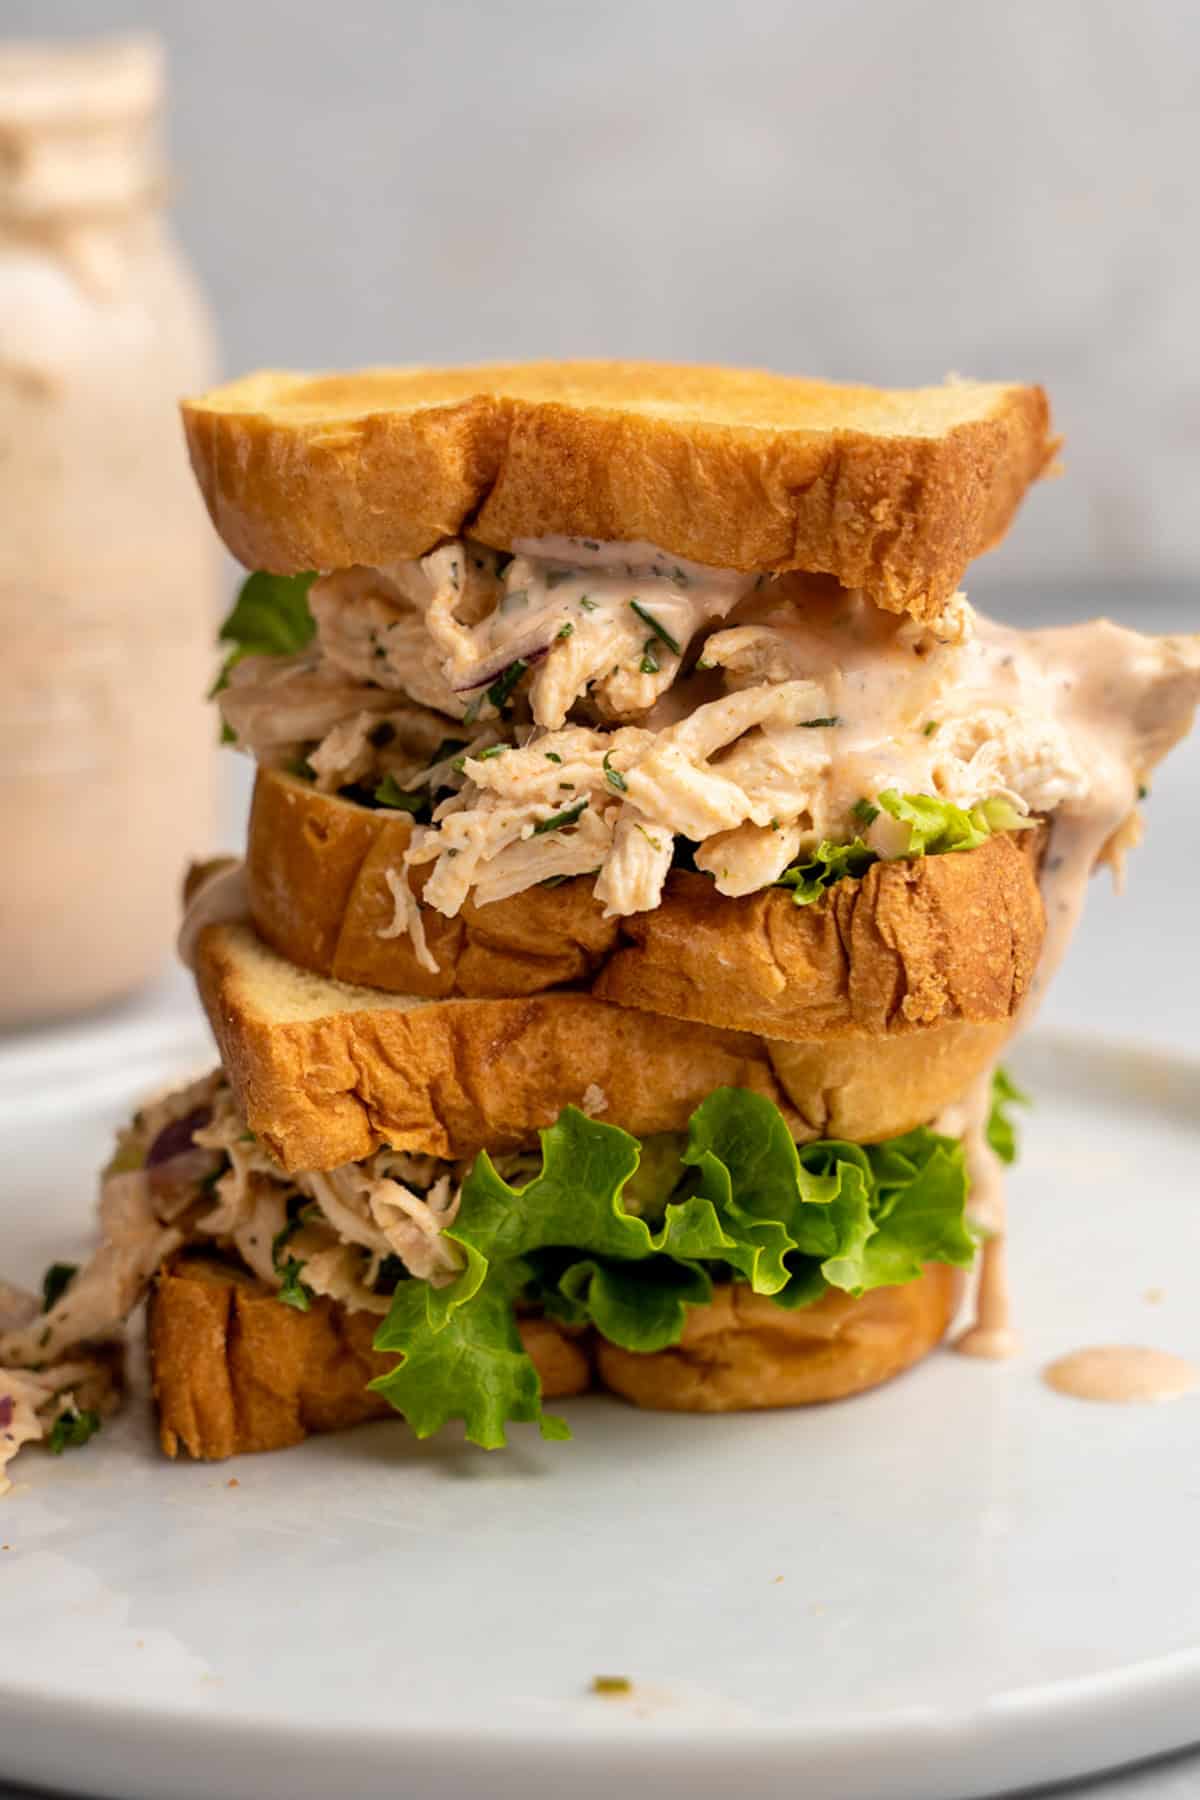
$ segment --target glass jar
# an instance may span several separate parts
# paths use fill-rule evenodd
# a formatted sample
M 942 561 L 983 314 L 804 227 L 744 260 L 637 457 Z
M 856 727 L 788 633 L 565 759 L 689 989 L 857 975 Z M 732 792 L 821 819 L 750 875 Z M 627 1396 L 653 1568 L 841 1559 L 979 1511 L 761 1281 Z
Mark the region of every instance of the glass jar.
M 213 539 L 189 473 L 177 412 L 178 396 L 209 386 L 214 370 L 213 340 L 206 308 L 163 220 L 164 170 L 159 141 L 163 59 L 153 40 L 77 45 L 0 45 L 0 620 L 0 842 L 0 1026 L 87 1009 L 133 990 L 163 967 L 178 923 L 180 877 L 187 854 L 209 842 L 214 800 L 214 725 L 203 698 L 213 667 L 212 635 L 221 578 Z

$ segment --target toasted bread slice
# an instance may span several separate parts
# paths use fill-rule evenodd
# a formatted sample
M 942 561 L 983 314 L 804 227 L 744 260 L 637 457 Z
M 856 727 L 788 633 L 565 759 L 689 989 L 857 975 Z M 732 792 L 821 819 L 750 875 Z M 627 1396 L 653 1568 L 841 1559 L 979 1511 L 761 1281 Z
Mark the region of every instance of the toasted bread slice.
M 265 942 L 301 967 L 373 988 L 424 996 L 519 996 L 594 977 L 593 993 L 623 1005 L 803 1043 L 847 1032 L 895 1035 L 950 1021 L 1008 1022 L 1028 989 L 1044 935 L 1044 911 L 1036 879 L 1041 833 L 996 837 L 975 851 L 874 866 L 863 879 L 846 879 L 809 907 L 798 908 L 784 889 L 736 899 L 722 897 L 704 877 L 675 872 L 654 912 L 606 921 L 585 877 L 482 906 L 470 899 L 455 919 L 423 907 L 426 937 L 439 967 L 436 974 L 421 966 L 409 936 L 383 937 L 395 910 L 385 871 L 401 868 L 412 825 L 406 816 L 359 806 L 278 771 L 258 773 L 247 846 L 247 883 L 253 920 Z M 412 871 L 419 890 L 428 867 Z
M 267 948 L 248 926 L 206 926 L 195 947 L 197 984 L 242 1113 L 287 1170 L 322 1169 L 365 1158 L 383 1145 L 450 1158 L 525 1146 L 570 1103 L 641 1136 L 683 1127 L 694 1108 L 718 1085 L 744 1086 L 777 1100 L 797 1128 L 761 1040 L 743 1033 L 701 1027 L 607 1004 L 582 993 L 558 991 L 520 998 L 428 1000 L 342 984 L 301 971 Z
M 247 1272 L 211 1257 L 179 1256 L 156 1277 L 148 1308 L 148 1350 L 162 1449 L 172 1458 L 182 1450 L 195 1459 L 218 1460 L 237 1454 L 285 1448 L 309 1436 L 396 1414 L 386 1399 L 367 1384 L 396 1365 L 397 1357 L 373 1351 L 372 1341 L 380 1319 L 318 1298 L 305 1313 L 281 1304 L 273 1291 Z M 523 1343 L 536 1365 L 546 1399 L 578 1393 L 590 1386 L 591 1372 L 585 1345 L 542 1318 L 518 1321 Z
M 680 1344 L 648 1355 L 630 1352 L 597 1338 L 595 1345 L 596 1371 L 603 1385 L 644 1408 L 677 1411 L 721 1412 L 801 1405 L 839 1399 L 877 1386 L 923 1358 L 945 1334 L 957 1305 L 962 1283 L 954 1268 L 931 1263 L 920 1279 L 902 1286 L 877 1288 L 856 1299 L 833 1289 L 813 1306 L 788 1312 L 742 1285 L 718 1287 L 710 1306 L 690 1310 Z
M 369 1382 L 395 1365 L 396 1357 L 372 1350 L 378 1319 L 320 1298 L 304 1313 L 282 1305 L 271 1290 L 245 1271 L 213 1258 L 184 1254 L 158 1274 L 148 1309 L 148 1350 L 161 1444 L 166 1455 L 210 1460 L 289 1447 L 312 1433 L 332 1431 L 396 1414 Z M 544 1318 L 518 1318 L 518 1329 L 540 1377 L 545 1401 L 585 1392 L 595 1381 L 638 1405 L 665 1410 L 711 1412 L 793 1406 L 842 1398 L 877 1385 L 915 1363 L 942 1338 L 955 1309 L 961 1284 L 953 1269 L 931 1264 L 920 1279 L 903 1287 L 876 1289 L 857 1300 L 833 1291 L 810 1307 L 791 1313 L 740 1286 L 717 1286 L 711 1305 L 690 1310 L 680 1345 L 656 1354 L 622 1351 L 593 1332 L 573 1336 Z
M 815 904 L 797 908 L 788 892 L 774 887 L 734 901 L 724 897 L 702 876 L 676 872 L 670 879 L 666 904 L 622 921 L 624 947 L 607 959 L 592 992 L 623 1006 L 648 1008 L 668 1016 L 753 1027 L 768 1037 L 802 1041 L 852 1034 L 905 1035 L 947 1022 L 1010 1021 L 1029 990 L 1044 938 L 1045 912 L 1036 878 L 1041 832 L 997 835 L 973 850 L 873 865 L 862 878 L 839 881 Z
M 410 936 L 384 937 L 396 910 L 385 871 L 401 871 L 412 828 L 407 814 L 360 806 L 280 771 L 260 769 L 256 780 L 247 841 L 246 878 L 252 916 L 261 936 L 279 953 L 304 968 L 351 982 L 424 997 L 516 997 L 587 979 L 617 943 L 619 920 L 605 920 L 585 878 L 552 887 L 537 885 L 508 900 L 479 907 L 470 897 L 459 915 L 449 918 L 429 907 L 422 908 L 426 939 L 439 969 L 433 973 L 417 959 Z M 411 872 L 414 891 L 421 891 L 432 869 L 429 864 Z
M 609 541 L 647 541 L 682 558 L 711 566 L 768 572 L 802 569 L 828 573 L 894 611 L 931 619 L 955 589 L 969 560 L 1001 539 L 1028 485 L 1046 470 L 1055 450 L 1045 395 L 1039 387 L 958 381 L 918 390 L 879 390 L 737 369 L 624 362 L 540 363 L 441 369 L 381 368 L 346 374 L 257 373 L 183 404 L 191 460 L 215 525 L 230 550 L 247 566 L 284 573 L 380 564 L 420 555 L 461 530 L 506 551 L 518 541 L 556 535 Z

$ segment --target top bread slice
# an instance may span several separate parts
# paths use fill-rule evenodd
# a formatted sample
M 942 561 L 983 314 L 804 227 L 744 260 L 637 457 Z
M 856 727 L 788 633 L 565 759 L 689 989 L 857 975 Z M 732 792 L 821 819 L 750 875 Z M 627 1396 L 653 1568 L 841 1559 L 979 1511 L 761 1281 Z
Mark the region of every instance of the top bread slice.
M 383 564 L 422 555 L 443 539 L 465 531 L 503 551 L 524 540 L 556 536 L 652 544 L 681 558 L 716 567 L 772 573 L 798 569 L 830 574 L 887 609 L 925 621 L 938 614 L 972 558 L 999 542 L 1029 484 L 1046 471 L 1057 447 L 1040 387 L 955 380 L 931 389 L 881 390 L 737 369 L 633 362 L 543 362 L 443 369 L 379 368 L 341 375 L 262 371 L 183 403 L 191 461 L 214 523 L 230 551 L 248 567 L 283 573 Z

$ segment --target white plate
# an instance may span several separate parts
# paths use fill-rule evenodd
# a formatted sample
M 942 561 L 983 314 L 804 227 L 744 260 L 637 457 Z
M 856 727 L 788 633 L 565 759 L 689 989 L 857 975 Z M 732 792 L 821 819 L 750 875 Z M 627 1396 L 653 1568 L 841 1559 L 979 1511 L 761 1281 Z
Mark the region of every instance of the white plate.
M 576 1442 L 546 1445 L 522 1428 L 510 1452 L 488 1455 L 452 1438 L 419 1445 L 388 1423 L 225 1466 L 170 1465 L 158 1458 L 141 1408 L 61 1461 L 27 1453 L 0 1525 L 0 1765 L 7 1777 L 119 1796 L 467 1796 L 743 1795 L 802 1794 L 829 1800 L 951 1800 L 1098 1768 L 1194 1740 L 1200 1712 L 1200 1403 L 1120 1408 L 1075 1403 L 1046 1389 L 1037 1372 L 1054 1355 L 1090 1342 L 1144 1342 L 1200 1358 L 1197 1065 L 1044 1037 L 1017 1059 L 1039 1098 L 1014 1186 L 1014 1263 L 1026 1350 L 1004 1366 L 940 1354 L 886 1390 L 826 1410 L 706 1419 L 646 1414 L 598 1399 L 568 1405 Z M 93 1169 L 127 1097 L 204 1059 L 201 1046 L 141 1043 L 91 1081 L 84 1064 L 0 1066 L 6 1251 L 23 1277 L 77 1248 Z M 633 1696 L 606 1700 L 586 1691 L 595 1673 L 629 1675 Z

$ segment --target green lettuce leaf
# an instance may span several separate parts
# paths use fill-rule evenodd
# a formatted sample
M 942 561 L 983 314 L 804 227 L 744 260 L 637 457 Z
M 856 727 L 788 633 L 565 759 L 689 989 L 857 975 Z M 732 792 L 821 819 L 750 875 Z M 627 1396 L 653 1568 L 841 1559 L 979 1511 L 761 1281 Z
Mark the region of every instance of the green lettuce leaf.
M 1009 1166 L 1016 1161 L 1019 1148 L 1015 1121 L 1011 1114 L 1011 1106 L 1016 1105 L 1029 1106 L 1030 1099 L 1013 1081 L 1004 1068 L 997 1068 L 993 1076 L 991 1105 L 985 1133 L 987 1142 L 1002 1163 Z
M 797 1148 L 778 1109 L 766 1097 L 741 1089 L 719 1089 L 692 1115 L 687 1138 L 651 1139 L 645 1162 L 639 1141 L 570 1107 L 542 1136 L 542 1168 L 520 1187 L 507 1181 L 482 1152 L 464 1182 L 457 1216 L 444 1235 L 462 1251 L 462 1272 L 445 1288 L 401 1280 L 374 1346 L 402 1360 L 373 1383 L 424 1437 L 452 1418 L 464 1420 L 469 1438 L 489 1448 L 503 1444 L 506 1421 L 537 1422 L 546 1435 L 565 1435 L 565 1425 L 542 1414 L 536 1371 L 521 1346 L 513 1309 L 518 1298 L 535 1301 L 554 1317 L 579 1325 L 592 1324 L 613 1342 L 633 1351 L 657 1351 L 679 1341 L 690 1307 L 708 1302 L 714 1281 L 740 1280 L 788 1309 L 813 1303 L 832 1285 L 856 1295 L 878 1285 L 916 1279 L 927 1260 L 969 1264 L 975 1248 L 963 1218 L 967 1184 L 961 1145 L 925 1129 L 871 1148 L 831 1140 Z
M 307 647 L 315 632 L 315 623 L 308 605 L 308 593 L 315 576 L 311 572 L 289 577 L 259 572 L 251 574 L 242 584 L 233 607 L 219 629 L 219 642 L 232 645 L 208 697 L 212 698 L 226 686 L 233 669 L 246 655 L 293 655 Z
M 881 810 L 909 828 L 909 839 L 900 859 L 969 850 L 978 846 L 994 833 L 1032 828 L 1037 822 L 1021 813 L 1004 797 L 991 797 L 968 811 L 936 797 L 922 794 L 902 794 L 891 788 L 878 794 L 878 804 L 862 799 L 853 810 L 863 824 L 870 824 Z M 847 877 L 861 877 L 880 858 L 859 836 L 850 842 L 839 844 L 824 839 L 807 859 L 786 870 L 774 885 L 790 888 L 796 905 L 813 904 L 827 889 Z

